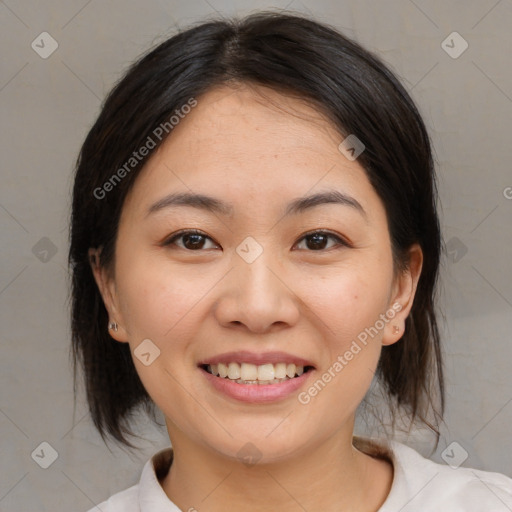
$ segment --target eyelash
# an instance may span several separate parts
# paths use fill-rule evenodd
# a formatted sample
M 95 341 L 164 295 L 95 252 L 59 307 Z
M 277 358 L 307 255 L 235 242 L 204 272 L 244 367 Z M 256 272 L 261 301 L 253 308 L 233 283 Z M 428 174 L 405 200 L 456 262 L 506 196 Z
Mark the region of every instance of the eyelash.
M 299 240 L 299 242 L 313 235 L 318 234 L 327 235 L 337 241 L 337 246 L 328 249 L 312 250 L 308 250 L 308 252 L 324 252 L 341 247 L 351 247 L 351 245 L 345 240 L 339 236 L 329 231 L 321 230 L 316 230 L 305 233 Z M 200 230 L 192 229 L 185 229 L 175 233 L 162 244 L 164 247 L 175 245 L 175 241 L 187 234 L 200 235 L 213 241 L 213 239 Z M 191 250 L 186 248 L 177 246 L 179 248 L 189 252 L 200 252 L 207 249 Z

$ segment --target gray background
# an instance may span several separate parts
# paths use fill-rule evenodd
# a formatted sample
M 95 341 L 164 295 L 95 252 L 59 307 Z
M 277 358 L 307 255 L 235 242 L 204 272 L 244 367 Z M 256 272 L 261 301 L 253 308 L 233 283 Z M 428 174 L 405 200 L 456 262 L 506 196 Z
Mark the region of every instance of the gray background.
M 510 375 L 512 316 L 512 275 L 510 271 L 512 200 L 511 150 L 512 116 L 512 0 L 450 1 L 438 0 L 328 1 L 285 1 L 269 4 L 260 1 L 194 0 L 181 3 L 168 0 L 130 1 L 8 1 L 0 2 L 0 39 L 2 54 L 0 78 L 1 142 L 2 154 L 0 204 L 0 341 L 0 444 L 1 450 L 0 511 L 82 511 L 137 482 L 143 464 L 152 453 L 168 444 L 167 434 L 142 417 L 137 429 L 144 437 L 140 454 L 134 456 L 112 445 L 110 452 L 92 426 L 81 391 L 74 417 L 72 383 L 68 356 L 70 344 L 66 258 L 72 168 L 83 138 L 99 112 L 100 102 L 128 64 L 142 52 L 198 19 L 220 12 L 226 15 L 264 8 L 285 8 L 313 14 L 319 21 L 329 22 L 382 56 L 402 80 L 418 104 L 433 138 L 438 164 L 442 227 L 449 252 L 443 263 L 440 307 L 446 318 L 442 325 L 447 375 L 447 414 L 439 449 L 430 458 L 444 463 L 440 453 L 453 441 L 457 458 L 465 448 L 469 455 L 463 466 L 512 474 L 510 427 L 512 420 L 512 379 Z M 30 45 L 44 30 L 50 33 L 60 46 L 45 60 Z M 470 44 L 458 58 L 450 57 L 440 44 L 455 30 Z M 48 442 L 59 455 L 51 466 L 43 470 L 30 455 L 43 442 Z M 431 438 L 419 430 L 407 441 L 422 453 L 430 456 Z M 447 42 L 457 51 L 462 41 Z

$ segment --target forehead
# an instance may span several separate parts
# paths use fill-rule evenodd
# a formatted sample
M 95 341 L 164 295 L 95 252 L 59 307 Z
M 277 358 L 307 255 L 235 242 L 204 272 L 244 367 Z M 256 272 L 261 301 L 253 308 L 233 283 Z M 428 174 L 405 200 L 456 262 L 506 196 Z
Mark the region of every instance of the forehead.
M 293 98 L 268 88 L 243 84 L 235 87 L 220 86 L 197 98 L 197 105 L 173 129 L 170 135 L 151 157 L 138 177 L 131 194 L 136 198 L 135 207 L 141 209 L 160 195 L 176 190 L 214 195 L 220 197 L 229 196 L 229 202 L 236 203 L 238 198 L 260 203 L 262 207 L 278 198 L 295 197 L 327 188 L 334 188 L 353 195 L 367 195 L 373 192 L 364 170 L 357 161 L 348 161 L 337 148 L 343 137 L 335 126 L 316 109 L 298 98 Z
M 308 105 L 304 99 L 294 98 L 269 88 L 250 84 L 241 84 L 234 86 L 219 86 L 206 93 L 198 99 L 198 105 L 174 130 L 166 142 L 172 146 L 182 144 L 200 149 L 207 145 L 215 144 L 215 153 L 244 160 L 251 155 L 268 156 L 278 156 L 283 152 L 295 150 L 320 152 L 342 137 L 337 130 L 318 109 Z

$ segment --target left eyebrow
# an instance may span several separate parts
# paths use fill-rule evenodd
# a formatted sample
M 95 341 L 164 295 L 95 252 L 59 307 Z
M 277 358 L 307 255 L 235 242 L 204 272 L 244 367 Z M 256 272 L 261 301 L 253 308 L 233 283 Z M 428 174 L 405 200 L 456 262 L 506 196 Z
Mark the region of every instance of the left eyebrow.
M 201 194 L 187 193 L 172 193 L 162 198 L 150 206 L 146 212 L 146 216 L 161 210 L 165 208 L 169 208 L 179 206 L 188 206 L 207 211 L 224 215 L 233 215 L 233 206 L 213 197 Z
M 232 216 L 234 209 L 233 205 L 207 195 L 184 192 L 185 193 L 173 193 L 166 196 L 157 201 L 148 208 L 146 216 L 166 208 L 181 206 L 188 206 L 215 213 Z M 311 208 L 324 204 L 338 204 L 351 207 L 356 210 L 367 220 L 367 214 L 361 204 L 354 198 L 336 190 L 331 190 L 293 199 L 287 206 L 285 210 L 285 216 L 302 213 Z
M 360 203 L 354 198 L 336 190 L 327 190 L 329 191 L 322 192 L 307 196 L 295 199 L 289 203 L 285 211 L 285 216 L 292 214 L 296 214 L 301 213 L 306 210 L 323 204 L 338 204 L 348 206 L 357 210 L 367 221 L 367 216 L 366 212 Z

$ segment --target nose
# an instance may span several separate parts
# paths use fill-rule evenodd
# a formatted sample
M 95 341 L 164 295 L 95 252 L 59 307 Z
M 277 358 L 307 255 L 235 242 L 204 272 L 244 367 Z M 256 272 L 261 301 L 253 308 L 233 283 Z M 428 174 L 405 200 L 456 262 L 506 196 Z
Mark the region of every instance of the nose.
M 254 333 L 260 334 L 292 326 L 298 322 L 300 314 L 300 301 L 293 289 L 289 274 L 284 271 L 283 266 L 271 255 L 269 250 L 265 250 L 255 261 L 249 263 L 240 258 L 235 262 L 235 267 L 224 280 L 216 305 L 215 314 L 219 323 L 225 327 L 242 327 Z

